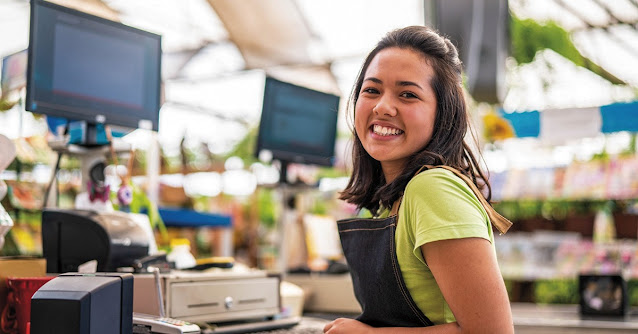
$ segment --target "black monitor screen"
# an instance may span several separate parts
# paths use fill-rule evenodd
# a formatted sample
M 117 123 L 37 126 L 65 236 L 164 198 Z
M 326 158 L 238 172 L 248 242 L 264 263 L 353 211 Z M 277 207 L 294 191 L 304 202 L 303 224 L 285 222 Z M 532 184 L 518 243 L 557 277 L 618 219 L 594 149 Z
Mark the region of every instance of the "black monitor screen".
M 146 128 L 157 130 L 160 102 L 161 62 L 161 36 L 44 1 L 31 0 L 30 38 L 28 54 L 27 95 L 26 109 L 38 113 L 95 123 L 104 123 L 133 128 Z
M 267 77 L 265 87 L 262 112 L 257 145 L 257 156 L 261 150 L 268 150 L 272 152 L 273 159 L 289 162 L 312 164 L 327 166 L 333 165 L 337 118 L 340 96 L 320 92 Z

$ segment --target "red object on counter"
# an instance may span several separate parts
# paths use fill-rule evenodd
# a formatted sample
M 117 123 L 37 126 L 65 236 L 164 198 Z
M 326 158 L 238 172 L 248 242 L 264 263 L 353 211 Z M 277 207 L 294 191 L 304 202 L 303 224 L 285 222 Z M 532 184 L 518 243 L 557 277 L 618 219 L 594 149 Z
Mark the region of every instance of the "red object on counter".
M 3 328 L 8 319 L 5 318 L 5 314 L 15 314 L 16 325 L 10 327 L 16 328 L 17 324 L 17 333 L 22 334 L 29 334 L 31 298 L 35 292 L 47 282 L 56 276 L 52 276 L 50 277 L 32 277 L 10 278 L 7 281 L 9 292 L 7 299 L 7 305 L 4 307 L 8 309 L 2 312 L 3 316 Z

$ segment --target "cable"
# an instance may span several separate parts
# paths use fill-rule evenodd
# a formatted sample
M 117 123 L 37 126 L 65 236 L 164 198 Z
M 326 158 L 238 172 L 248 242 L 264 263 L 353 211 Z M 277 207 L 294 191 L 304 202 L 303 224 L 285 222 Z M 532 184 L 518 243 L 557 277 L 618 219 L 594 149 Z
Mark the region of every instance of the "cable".
M 52 174 L 51 179 L 46 188 L 42 205 L 42 210 L 46 209 L 46 204 L 52 187 L 55 180 L 56 180 L 59 169 L 61 158 L 63 154 L 62 152 L 58 152 L 56 163 Z M 56 206 L 59 207 L 59 190 L 56 186 Z M 69 122 L 67 119 L 65 126 L 64 135 L 66 135 L 68 131 L 69 127 Z
M 57 175 L 59 168 L 61 157 L 63 153 L 59 152 L 58 155 L 54 170 L 53 171 L 50 182 L 48 183 L 44 196 L 44 198 L 42 206 L 42 210 L 46 209 L 46 204 L 52 187 L 57 177 Z M 58 205 L 57 198 L 56 200 L 56 205 Z M 56 195 L 58 194 L 56 190 Z

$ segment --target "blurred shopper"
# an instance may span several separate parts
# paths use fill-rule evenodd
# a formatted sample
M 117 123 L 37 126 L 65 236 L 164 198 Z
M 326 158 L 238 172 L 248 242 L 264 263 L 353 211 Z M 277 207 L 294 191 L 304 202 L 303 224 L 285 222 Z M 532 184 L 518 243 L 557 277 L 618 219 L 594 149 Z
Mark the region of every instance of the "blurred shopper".
M 462 66 L 456 49 L 450 41 L 428 27 L 413 26 L 390 32 L 382 39 L 366 58 L 352 92 L 350 103 L 354 110 L 353 174 L 341 198 L 371 212 L 376 218 L 341 220 L 338 225 L 343 247 L 351 271 L 356 295 L 363 312 L 355 320 L 340 318 L 324 326 L 325 333 L 510 333 L 514 332 L 509 301 L 496 258 L 491 223 L 503 234 L 512 224 L 494 211 L 489 204 L 490 187 L 476 157 L 464 140 L 469 125 L 462 83 Z M 487 193 L 486 201 L 479 188 Z

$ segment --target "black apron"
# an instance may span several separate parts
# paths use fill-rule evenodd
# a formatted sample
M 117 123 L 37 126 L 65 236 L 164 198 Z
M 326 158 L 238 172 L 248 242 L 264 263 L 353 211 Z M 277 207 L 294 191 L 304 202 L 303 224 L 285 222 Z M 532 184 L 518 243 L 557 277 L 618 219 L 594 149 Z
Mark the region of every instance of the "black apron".
M 396 255 L 395 238 L 395 233 L 398 220 L 398 216 L 394 210 L 390 216 L 384 219 L 350 219 L 338 221 L 338 228 L 345 257 L 350 268 L 355 295 L 363 311 L 356 319 L 373 327 L 423 327 L 434 325 L 418 307 L 410 295 L 402 276 Z M 398 202 L 393 206 L 398 208 Z
M 348 219 L 338 221 L 338 229 L 341 240 L 343 251 L 350 269 L 355 295 L 363 311 L 356 319 L 373 327 L 424 327 L 434 325 L 418 307 L 412 298 L 403 279 L 396 254 L 395 233 L 398 220 L 398 210 L 401 200 L 400 198 L 394 203 L 389 217 L 382 219 Z M 509 221 L 494 211 L 471 180 L 454 169 L 447 166 L 431 166 L 427 165 L 420 169 L 415 175 L 425 168 L 441 167 L 453 172 L 467 183 L 479 199 L 486 210 L 491 221 L 501 233 L 505 233 L 511 225 Z

